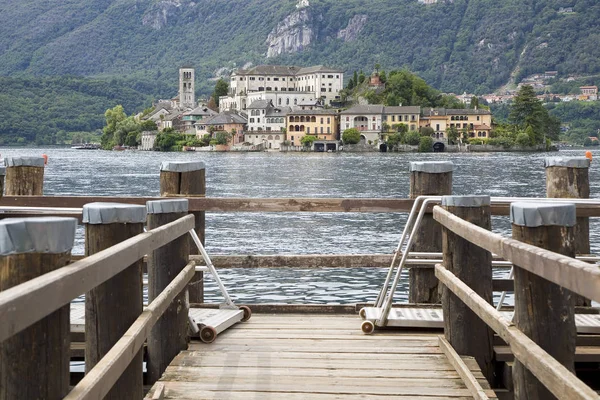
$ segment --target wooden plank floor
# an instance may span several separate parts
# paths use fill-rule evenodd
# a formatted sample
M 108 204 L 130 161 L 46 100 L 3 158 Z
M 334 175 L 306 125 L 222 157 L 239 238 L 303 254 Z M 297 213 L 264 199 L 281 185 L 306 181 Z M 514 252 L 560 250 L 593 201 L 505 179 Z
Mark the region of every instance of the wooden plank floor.
M 469 391 L 438 346 L 437 334 L 387 332 L 366 336 L 361 333 L 359 316 L 293 315 L 255 315 L 247 322 L 238 324 L 218 336 L 214 343 L 191 342 L 188 350 L 181 353 L 174 359 L 159 382 L 165 385 L 165 399 L 328 399 L 472 399 Z M 490 389 L 475 362 L 467 358 L 466 363 L 485 389 Z M 494 391 L 486 390 L 490 398 L 495 398 Z M 155 385 L 149 395 L 156 389 Z

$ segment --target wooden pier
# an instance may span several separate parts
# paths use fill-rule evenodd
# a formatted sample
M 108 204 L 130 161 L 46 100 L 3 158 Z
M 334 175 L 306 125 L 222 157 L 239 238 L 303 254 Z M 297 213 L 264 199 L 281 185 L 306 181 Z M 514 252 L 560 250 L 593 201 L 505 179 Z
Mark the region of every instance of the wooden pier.
M 86 227 L 86 257 L 71 257 L 71 247 L 59 246 L 48 255 L 45 245 L 23 250 L 20 245 L 2 249 L 0 267 L 0 398 L 129 399 L 133 398 L 162 399 L 388 399 L 512 399 L 600 399 L 598 379 L 600 356 L 599 309 L 589 306 L 589 300 L 600 301 L 600 270 L 593 259 L 576 260 L 574 248 L 589 249 L 588 218 L 600 217 L 600 202 L 573 202 L 564 205 L 569 217 L 546 225 L 530 225 L 529 218 L 513 222 L 513 239 L 489 232 L 491 215 L 514 215 L 514 199 L 480 206 L 454 200 L 427 208 L 427 223 L 442 235 L 435 234 L 436 246 L 421 248 L 430 255 L 414 256 L 407 268 L 428 271 L 411 275 L 411 290 L 430 292 L 430 304 L 393 304 L 394 316 L 430 313 L 436 317 L 422 325 L 413 322 L 395 329 L 379 329 L 367 336 L 361 330 L 360 305 L 255 305 L 253 318 L 222 333 L 210 345 L 190 338 L 186 316 L 203 305 L 201 275 L 195 270 L 202 258 L 190 252 L 187 236 L 192 228 L 205 238 L 204 212 L 409 212 L 416 199 L 238 199 L 204 198 L 204 175 L 195 164 L 160 173 L 178 181 L 177 190 L 163 192 L 186 202 L 187 209 L 149 223 L 137 213 L 142 205 L 165 198 L 65 197 L 14 192 L 0 200 L 0 206 L 53 207 L 49 210 L 23 209 L 6 212 L 1 217 L 28 217 L 40 214 L 77 217 Z M 219 267 L 279 268 L 388 267 L 392 255 L 334 255 L 272 256 L 237 255 L 214 257 Z M 564 192 L 583 198 L 590 192 L 566 186 L 589 185 L 586 172 L 590 163 L 559 160 L 550 164 L 547 174 L 563 174 L 551 182 L 567 187 Z M 543 294 L 516 296 L 514 310 L 497 311 L 491 301 L 491 291 L 537 292 Z M 515 280 L 491 279 L 492 262 L 515 268 Z M 71 359 L 86 360 L 86 375 L 69 374 L 69 342 Z M 148 305 L 142 306 L 142 268 L 147 268 L 151 294 Z M 42 221 L 27 219 L 1 223 L 5 229 L 15 229 L 15 223 L 56 223 L 69 218 Z M 92 218 L 91 208 L 99 212 L 107 206 L 93 202 L 117 202 L 106 217 Z M 200 174 L 201 187 L 182 191 L 182 184 Z M 7 172 L 7 178 L 26 176 L 31 170 Z M 68 303 L 87 292 L 86 305 Z M 120 208 L 137 217 L 123 221 Z M 45 325 L 55 327 L 50 336 L 43 335 Z M 125 301 L 104 301 L 123 294 Z M 35 178 L 44 170 L 37 160 Z M 9 168 L 23 168 L 23 162 L 15 162 Z M 122 302 L 136 302 L 125 311 Z M 184 300 L 193 292 L 193 305 Z M 575 363 L 586 363 L 583 373 Z M 577 174 L 562 172 L 579 167 Z M 56 357 L 38 358 L 39 352 Z M 434 293 L 439 285 L 441 298 Z
M 255 314 L 249 321 L 232 327 L 211 344 L 192 342 L 187 350 L 179 353 L 147 396 L 151 398 L 156 392 L 164 389 L 164 399 L 353 399 L 466 399 L 478 394 L 471 391 L 440 347 L 438 334 L 418 332 L 390 332 L 367 336 L 363 335 L 358 328 L 361 321 L 357 316 L 312 314 Z M 496 398 L 474 360 L 467 357 L 464 362 L 476 383 L 483 387 L 478 389 L 490 398 Z

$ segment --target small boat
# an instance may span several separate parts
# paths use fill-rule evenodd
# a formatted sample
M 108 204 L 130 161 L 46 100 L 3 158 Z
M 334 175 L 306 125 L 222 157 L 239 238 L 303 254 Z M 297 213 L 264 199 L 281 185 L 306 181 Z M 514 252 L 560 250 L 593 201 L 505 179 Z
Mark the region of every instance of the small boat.
M 83 144 L 72 146 L 71 149 L 84 150 L 96 150 L 100 148 L 100 145 L 91 143 L 85 143 L 87 144 Z

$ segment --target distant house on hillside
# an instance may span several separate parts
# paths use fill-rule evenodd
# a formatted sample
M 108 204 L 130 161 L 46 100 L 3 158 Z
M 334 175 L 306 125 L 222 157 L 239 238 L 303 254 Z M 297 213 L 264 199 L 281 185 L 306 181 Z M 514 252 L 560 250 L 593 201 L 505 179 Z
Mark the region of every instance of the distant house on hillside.
M 598 87 L 596 86 L 582 86 L 580 87 L 581 95 L 582 96 L 580 96 L 582 100 L 588 100 L 593 101 L 598 100 Z
M 235 145 L 243 142 L 243 133 L 246 127 L 247 119 L 237 113 L 226 111 L 201 121 L 195 123 L 194 125 L 196 129 L 196 134 L 198 138 L 202 138 L 204 135 L 209 134 L 214 138 L 216 132 L 222 132 L 233 133 L 231 139 L 230 137 L 229 145 Z

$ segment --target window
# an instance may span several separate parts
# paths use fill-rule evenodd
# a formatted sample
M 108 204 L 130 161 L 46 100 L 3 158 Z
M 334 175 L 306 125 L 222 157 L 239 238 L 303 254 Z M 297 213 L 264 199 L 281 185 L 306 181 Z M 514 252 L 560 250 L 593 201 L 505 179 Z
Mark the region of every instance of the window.
M 254 123 L 254 118 L 250 118 L 250 123 Z
M 281 105 L 282 104 L 282 100 L 280 97 L 278 100 L 278 105 Z
M 291 140 L 293 141 L 294 140 L 294 136 L 291 136 Z M 292 142 L 292 144 L 293 144 L 293 143 Z
M 286 101 L 286 105 L 289 105 L 289 98 L 287 98 Z
M 480 119 L 479 115 L 478 117 L 477 115 L 477 121 L 481 120 Z
M 415 121 L 415 115 L 412 115 L 411 117 L 411 121 Z
M 264 77 L 259 77 L 259 81 L 264 81 Z
M 322 78 L 325 78 L 325 75 L 322 75 Z
M 260 123 L 260 118 L 257 118 L 257 123 Z
M 279 81 L 279 78 L 275 77 L 274 79 L 273 77 L 273 81 Z
M 394 122 L 395 122 L 395 117 L 393 114 L 391 117 L 391 121 Z
M 436 131 L 439 131 L 440 129 L 440 125 L 438 124 L 436 124 Z
M 323 128 L 321 125 L 320 129 L 320 133 L 323 134 Z
M 376 117 L 374 115 L 372 118 L 372 121 L 376 121 Z
M 382 118 L 382 119 L 385 123 L 387 121 L 387 117 L 385 114 Z
M 330 134 L 330 128 L 328 125 L 327 130 L 327 134 Z
M 327 117 L 327 124 L 330 124 L 330 117 Z
M 306 134 L 310 134 L 310 127 L 306 127 Z
M 330 89 L 327 91 L 332 92 L 332 88 L 328 88 Z
M 333 78 L 333 75 L 328 75 L 328 78 L 331 78 L 329 79 Z
M 349 121 L 349 116 L 347 116 L 346 119 L 346 121 Z
M 321 88 L 321 92 L 326 92 L 327 91 L 326 88 Z
M 323 124 L 324 123 L 324 119 L 322 116 L 320 119 L 320 124 Z

